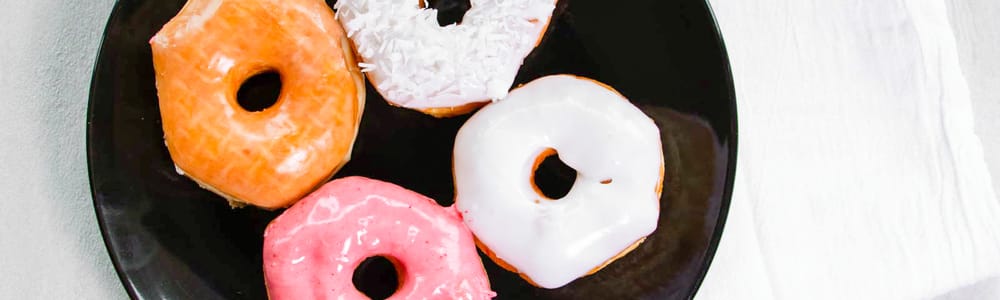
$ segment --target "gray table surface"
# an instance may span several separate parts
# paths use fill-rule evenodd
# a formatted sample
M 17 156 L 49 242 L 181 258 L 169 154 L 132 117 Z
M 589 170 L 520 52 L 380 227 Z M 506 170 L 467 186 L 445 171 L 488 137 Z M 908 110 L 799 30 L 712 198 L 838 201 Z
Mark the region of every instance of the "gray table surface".
M 90 73 L 103 28 L 114 0 L 68 1 L 30 1 L 0 0 L 0 67 L 0 96 L 4 101 L 4 116 L 0 121 L 0 162 L 0 188 L 5 206 L 0 212 L 0 265 L 0 298 L 57 299 L 117 299 L 126 297 L 113 269 L 101 239 L 90 198 L 85 157 L 85 114 Z M 1000 70 L 1000 0 L 946 0 L 957 41 L 963 70 L 969 83 L 975 111 L 977 131 L 982 140 L 995 187 L 1000 190 Z M 952 299 L 1000 299 L 1000 279 L 990 279 L 941 296 Z

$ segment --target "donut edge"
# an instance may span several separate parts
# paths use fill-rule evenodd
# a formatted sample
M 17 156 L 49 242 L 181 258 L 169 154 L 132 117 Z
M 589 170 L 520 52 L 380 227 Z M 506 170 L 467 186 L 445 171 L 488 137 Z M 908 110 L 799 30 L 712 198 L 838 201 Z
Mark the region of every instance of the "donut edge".
M 355 117 L 355 125 L 353 137 L 345 155 L 344 159 L 340 165 L 334 168 L 335 170 L 327 179 L 320 183 L 321 184 L 330 180 L 336 172 L 346 164 L 351 159 L 363 116 L 365 107 L 367 94 L 366 85 L 366 77 L 359 67 L 355 47 L 352 40 L 348 38 L 345 31 L 340 38 L 340 46 L 345 62 L 345 66 L 350 73 L 356 89 L 357 101 L 358 108 Z M 343 27 L 338 24 L 336 27 L 343 31 Z
M 486 101 L 472 102 L 460 106 L 452 107 L 439 107 L 435 108 L 413 109 L 437 118 L 448 118 L 468 114 L 492 102 L 486 99 Z M 395 106 L 399 106 L 394 104 L 393 104 Z
M 191 175 L 185 170 L 175 163 L 174 164 L 175 169 L 182 175 L 190 179 L 203 189 L 207 190 L 222 197 L 227 200 L 231 208 L 241 208 L 245 207 L 249 205 L 252 206 L 253 204 L 238 198 L 227 193 L 225 193 L 211 185 L 210 185 Z M 261 207 L 270 210 L 274 210 L 271 208 Z
M 459 106 L 447 107 L 436 107 L 420 108 L 408 107 L 386 97 L 382 89 L 372 80 L 374 76 L 367 73 L 365 76 L 379 95 L 381 96 L 386 103 L 393 107 L 417 111 L 430 116 L 441 119 L 455 117 L 468 114 L 488 104 L 492 103 L 492 100 L 479 100 L 467 103 Z M 352 48 L 355 52 L 356 56 L 356 48 Z M 353 46 L 353 41 L 351 41 L 351 45 Z

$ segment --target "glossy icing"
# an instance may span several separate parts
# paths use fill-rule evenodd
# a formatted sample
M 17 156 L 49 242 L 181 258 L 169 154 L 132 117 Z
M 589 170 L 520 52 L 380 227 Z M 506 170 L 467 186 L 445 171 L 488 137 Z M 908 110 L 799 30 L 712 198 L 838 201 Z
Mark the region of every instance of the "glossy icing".
M 553 288 L 562 286 L 602 265 L 655 230 L 659 214 L 659 197 L 663 160 L 658 128 L 651 119 L 614 90 L 588 79 L 559 75 L 538 79 L 512 91 L 506 99 L 486 106 L 465 123 L 457 135 L 454 152 L 454 168 L 456 184 L 456 204 L 466 223 L 480 241 L 492 254 L 540 287 Z M 530 179 L 538 156 L 550 149 L 555 149 L 564 163 L 577 171 L 578 176 L 570 192 L 560 200 L 550 200 L 536 192 Z
M 187 175 L 201 185 L 229 199 L 271 209 L 288 206 L 327 179 L 348 160 L 360 120 L 364 97 L 363 81 L 345 33 L 324 2 L 316 0 L 192 0 L 150 40 L 166 145 L 179 173 Z M 282 82 L 282 92 L 273 107 L 258 112 L 245 111 L 237 103 L 236 92 L 246 78 L 268 70 L 279 72 Z
M 460 24 L 441 27 L 437 22 L 437 10 L 421 8 L 422 0 L 396 1 L 361 0 L 342 0 L 336 2 L 337 16 L 354 42 L 363 61 L 361 65 L 373 84 L 388 101 L 400 106 L 417 109 L 460 107 L 467 104 L 503 98 L 507 93 L 524 59 L 537 44 L 545 30 L 555 7 L 556 0 L 470 0 L 471 5 Z
M 263 253 L 265 277 L 270 299 L 365 299 L 364 295 L 355 289 L 352 283 L 353 270 L 368 257 L 379 255 L 391 257 L 400 273 L 400 287 L 390 299 L 489 299 L 496 295 L 489 289 L 489 281 L 476 250 L 473 237 L 453 208 L 441 208 L 433 200 L 393 184 L 360 177 L 349 177 L 332 181 L 300 201 L 274 220 L 266 229 Z

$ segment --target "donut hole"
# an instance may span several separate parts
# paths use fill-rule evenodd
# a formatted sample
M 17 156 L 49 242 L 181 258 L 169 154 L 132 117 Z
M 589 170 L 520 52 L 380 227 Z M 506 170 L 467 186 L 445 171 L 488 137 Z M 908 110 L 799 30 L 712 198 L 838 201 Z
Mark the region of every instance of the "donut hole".
M 250 77 L 241 84 L 236 96 L 238 104 L 245 110 L 251 112 L 257 112 L 262 111 L 276 104 L 280 95 L 282 87 L 281 75 L 276 70 L 267 70 Z
M 471 4 L 470 0 L 419 0 L 420 8 L 424 9 L 428 9 L 428 8 L 437 10 L 437 16 L 438 24 L 443 27 L 453 24 L 460 24 L 464 17 L 467 11 L 471 8 Z
M 356 289 L 371 299 L 385 299 L 393 295 L 397 290 L 401 283 L 399 279 L 400 272 L 392 259 L 384 256 L 373 256 L 363 260 L 354 271 L 352 281 Z
M 535 190 L 550 200 L 557 200 L 566 196 L 571 189 L 577 177 L 577 171 L 571 167 L 567 165 L 560 159 L 557 151 L 553 149 L 547 149 L 540 154 L 536 160 L 531 180 Z

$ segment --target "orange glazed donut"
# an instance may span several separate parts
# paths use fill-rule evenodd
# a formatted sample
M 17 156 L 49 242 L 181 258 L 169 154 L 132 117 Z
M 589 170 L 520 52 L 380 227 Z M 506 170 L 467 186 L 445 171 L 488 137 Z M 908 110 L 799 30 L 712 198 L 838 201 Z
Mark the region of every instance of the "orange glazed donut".
M 150 40 L 166 145 L 179 173 L 184 174 L 202 186 L 228 199 L 235 206 L 245 203 L 268 209 L 287 207 L 330 178 L 349 158 L 362 113 L 364 98 L 363 78 L 353 56 L 350 43 L 329 7 L 319 0 L 192 0 Z M 251 112 L 240 107 L 235 96 L 242 83 L 252 76 L 267 72 L 278 72 L 282 82 L 282 89 L 276 103 L 263 111 Z

